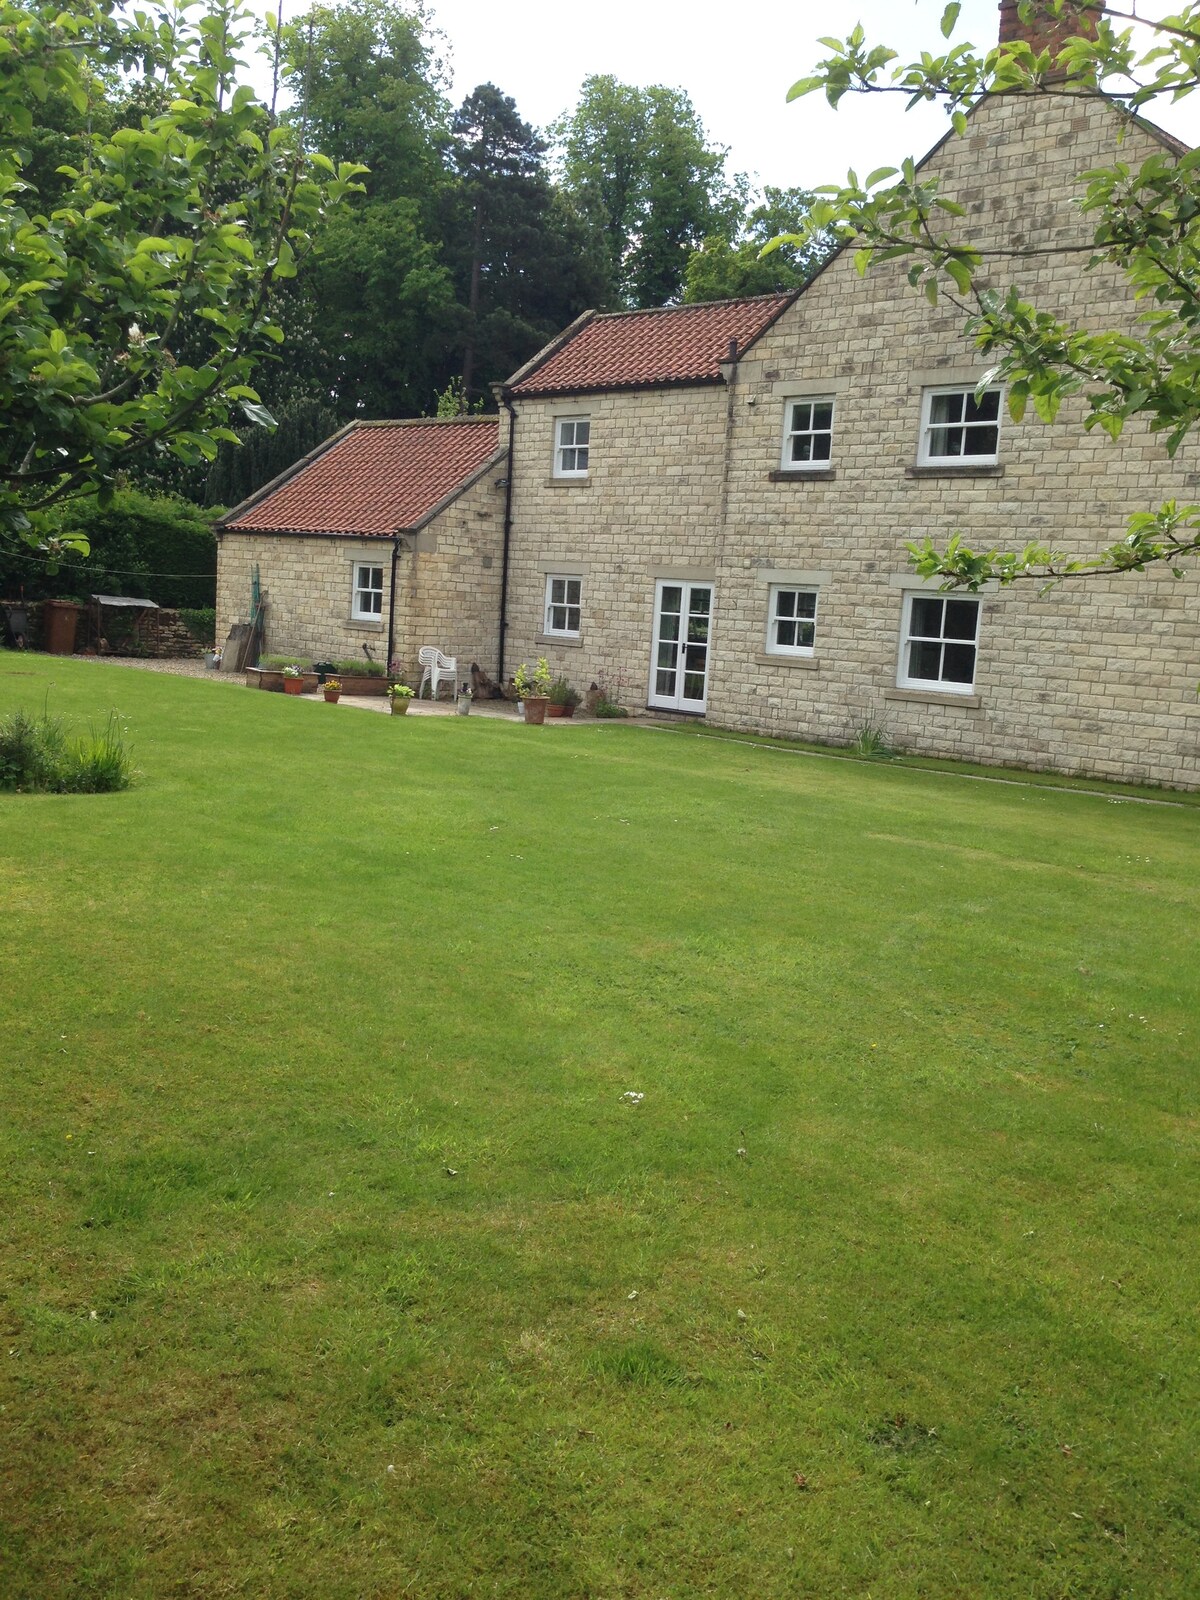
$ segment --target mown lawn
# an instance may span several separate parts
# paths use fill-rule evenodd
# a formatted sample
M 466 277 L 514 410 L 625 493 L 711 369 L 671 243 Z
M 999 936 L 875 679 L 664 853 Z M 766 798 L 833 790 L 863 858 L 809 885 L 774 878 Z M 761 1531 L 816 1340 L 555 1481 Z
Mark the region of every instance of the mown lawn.
M 100 721 L 114 703 L 130 721 L 140 784 L 121 796 L 0 798 L 0 1206 L 0 1592 L 7 1597 L 346 1597 L 647 1597 L 1153 1597 L 1194 1596 L 1200 1562 L 1197 1172 L 1200 813 L 612 727 L 537 730 L 470 719 L 397 719 L 96 665 L 0 656 L 0 714 L 22 702 Z

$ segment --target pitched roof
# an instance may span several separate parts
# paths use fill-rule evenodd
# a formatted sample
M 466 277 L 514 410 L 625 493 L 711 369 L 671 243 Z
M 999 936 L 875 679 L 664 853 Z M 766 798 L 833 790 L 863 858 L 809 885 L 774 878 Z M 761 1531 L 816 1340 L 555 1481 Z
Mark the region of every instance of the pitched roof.
M 730 340 L 736 340 L 739 354 L 770 325 L 795 298 L 794 292 L 743 299 L 703 303 L 624 313 L 587 314 L 510 379 L 509 392 L 515 396 L 570 394 L 605 390 L 719 382 L 720 364 L 728 359 Z
M 499 451 L 499 418 L 491 416 L 442 420 L 425 419 L 403 422 L 356 422 L 341 431 L 221 519 L 219 526 L 236 531 L 320 533 L 384 537 L 417 528 L 473 480 Z

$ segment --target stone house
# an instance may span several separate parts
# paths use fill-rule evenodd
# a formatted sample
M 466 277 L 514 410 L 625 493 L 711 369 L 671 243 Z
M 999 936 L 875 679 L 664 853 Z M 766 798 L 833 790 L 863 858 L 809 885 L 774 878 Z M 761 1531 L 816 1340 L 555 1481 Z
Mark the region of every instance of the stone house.
M 266 650 L 320 659 L 372 658 L 417 681 L 417 650 L 431 641 L 461 661 L 494 660 L 497 651 L 501 577 L 499 555 L 504 498 L 505 457 L 496 416 L 442 420 L 351 424 L 231 511 L 218 524 L 217 638 L 224 640 L 232 623 L 249 620 L 253 569 L 266 596 Z
M 1008 418 L 998 386 L 975 399 L 987 366 L 962 333 L 962 310 L 929 304 L 907 284 L 904 260 L 859 276 L 851 252 L 840 253 L 800 295 L 762 311 L 728 350 L 719 350 L 704 319 L 717 308 L 684 307 L 578 324 L 512 380 L 501 396 L 516 411 L 508 663 L 542 652 L 578 683 L 622 677 L 627 704 L 707 717 L 722 726 L 842 744 L 875 727 L 897 748 L 932 755 L 1192 787 L 1200 783 L 1200 627 L 1193 583 L 1159 572 L 1069 581 L 1044 594 L 1033 581 L 969 596 L 914 577 L 906 546 L 929 536 L 941 546 L 959 529 L 973 547 L 1011 549 L 1036 539 L 1069 556 L 1092 554 L 1119 539 L 1130 514 L 1169 499 L 1196 500 L 1195 447 L 1185 446 L 1175 458 L 1135 419 L 1117 442 L 1082 428 L 1084 405 L 1066 406 L 1054 424 Z M 1027 250 L 1016 271 L 1037 305 L 1108 326 L 1134 326 L 1135 306 L 1119 273 L 1039 248 L 1086 243 L 1090 224 L 1071 203 L 1080 171 L 1118 158 L 1132 166 L 1177 142 L 1106 102 L 1009 94 L 983 101 L 962 137 L 948 136 L 922 164 L 965 209 L 968 236 L 986 248 Z M 644 357 L 661 343 L 681 365 L 659 372 Z M 605 363 L 592 361 L 603 329 Z
M 1159 572 L 1069 581 L 1043 595 L 1035 582 L 951 595 L 914 577 L 906 546 L 928 536 L 941 546 L 959 529 L 975 548 L 1017 549 L 1034 539 L 1070 556 L 1092 554 L 1119 539 L 1130 514 L 1170 499 L 1200 500 L 1194 445 L 1175 457 L 1135 418 L 1118 441 L 1082 429 L 1083 404 L 1067 405 L 1054 423 L 1010 421 L 999 388 L 975 396 L 986 366 L 962 332 L 962 310 L 929 304 L 908 285 L 903 260 L 858 276 L 852 252 L 842 252 L 799 294 L 581 318 L 499 389 L 511 462 L 496 454 L 457 501 L 446 597 L 409 606 L 399 638 L 455 649 L 501 680 L 540 654 L 582 689 L 597 680 L 635 711 L 704 716 L 723 726 L 843 744 L 873 726 L 898 748 L 931 755 L 1191 787 L 1200 786 L 1200 631 L 1194 583 Z M 1037 305 L 1104 326 L 1133 326 L 1137 311 L 1121 274 L 1054 248 L 1087 243 L 1090 224 L 1073 203 L 1081 171 L 1119 159 L 1133 167 L 1155 152 L 1183 153 L 1176 141 L 1106 101 L 1006 93 L 982 101 L 962 135 L 947 136 L 921 164 L 964 209 L 967 236 L 998 254 L 995 283 L 1015 278 Z M 316 649 L 323 606 L 345 606 L 346 570 L 332 576 L 323 557 L 321 596 L 300 603 L 305 576 L 290 578 Z M 246 559 L 219 591 L 226 606 L 246 588 Z M 1004 0 L 1003 38 L 1028 28 Z M 399 554 L 414 585 L 421 554 Z M 308 554 L 307 544 L 280 554 L 284 567 Z M 228 519 L 229 532 L 247 529 L 245 507 Z

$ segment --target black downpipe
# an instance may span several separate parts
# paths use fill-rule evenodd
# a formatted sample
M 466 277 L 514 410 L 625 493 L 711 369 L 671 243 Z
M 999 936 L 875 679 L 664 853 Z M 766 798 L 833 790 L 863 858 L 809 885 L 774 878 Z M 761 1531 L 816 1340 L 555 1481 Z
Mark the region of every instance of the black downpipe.
M 390 582 L 387 656 L 385 666 L 386 675 L 390 678 L 392 670 L 392 663 L 394 656 L 394 611 L 397 563 L 400 546 L 400 540 L 394 537 L 392 547 Z
M 509 415 L 507 475 L 505 485 L 505 505 L 503 533 L 501 587 L 499 623 L 498 666 L 497 680 L 502 688 L 505 681 L 505 656 L 507 617 L 508 582 L 512 521 L 513 484 L 515 468 L 514 442 L 516 413 L 510 398 L 502 394 L 502 401 Z

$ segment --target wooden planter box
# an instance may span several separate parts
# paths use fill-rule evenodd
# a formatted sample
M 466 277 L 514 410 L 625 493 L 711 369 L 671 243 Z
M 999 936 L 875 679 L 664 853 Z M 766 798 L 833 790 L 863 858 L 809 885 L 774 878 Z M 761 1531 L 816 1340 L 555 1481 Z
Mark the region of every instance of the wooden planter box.
M 338 673 L 329 676 L 337 676 L 341 684 L 341 693 L 345 696 L 371 696 L 382 697 L 386 695 L 388 682 L 387 678 L 383 676 L 353 675 Z

